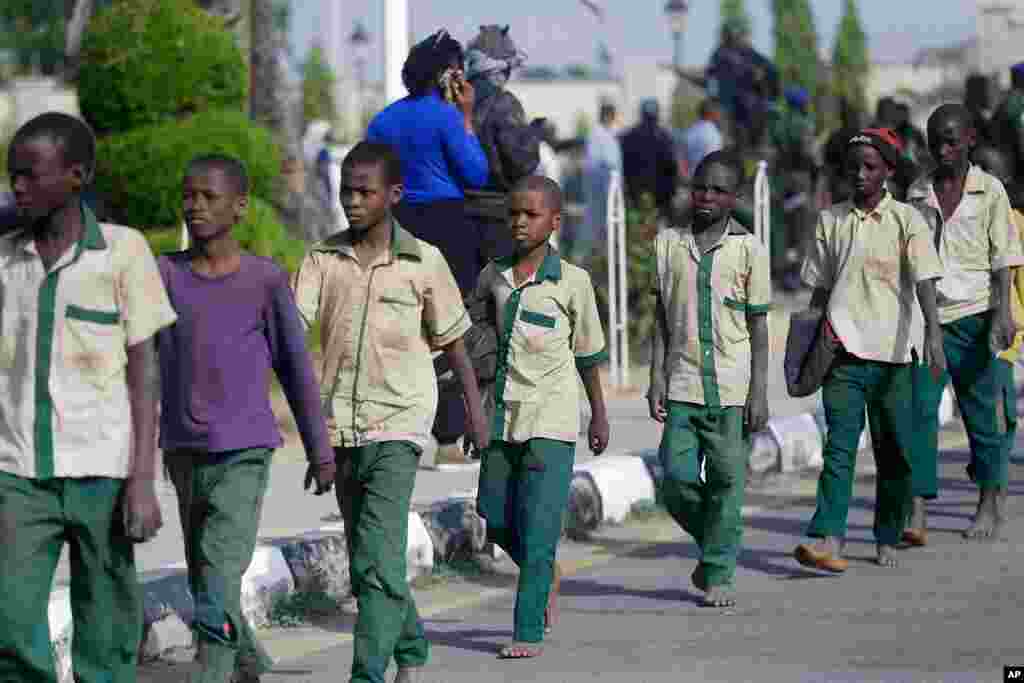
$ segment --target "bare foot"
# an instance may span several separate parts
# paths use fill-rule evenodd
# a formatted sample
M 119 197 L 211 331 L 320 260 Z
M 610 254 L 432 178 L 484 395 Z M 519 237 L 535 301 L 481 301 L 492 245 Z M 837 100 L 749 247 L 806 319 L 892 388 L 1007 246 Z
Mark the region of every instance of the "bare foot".
M 802 544 L 796 548 L 794 555 L 800 564 L 807 567 L 838 573 L 844 572 L 848 567 L 848 561 L 841 556 L 842 546 L 840 539 L 833 537 L 827 537 L 812 544 Z
M 920 547 L 927 545 L 927 510 L 924 497 L 913 497 L 913 509 L 909 520 L 907 526 L 902 535 L 902 540 L 912 546 Z
M 971 525 L 963 534 L 964 538 L 968 540 L 990 540 L 998 536 L 1005 514 L 1004 505 L 999 502 L 1001 489 L 991 488 L 981 488 L 979 500 L 975 517 Z M 1005 500 L 1005 494 L 1001 497 Z
M 710 587 L 703 599 L 703 605 L 707 607 L 727 608 L 736 606 L 735 591 L 733 585 L 719 585 Z
M 399 668 L 393 683 L 416 683 L 419 679 L 418 672 L 419 674 L 420 667 L 410 667 L 406 668 Z
M 887 568 L 897 568 L 899 565 L 896 556 L 896 549 L 894 545 L 888 545 L 878 544 L 876 561 L 879 566 Z
M 501 659 L 527 659 L 537 657 L 542 654 L 543 649 L 539 643 L 525 643 L 516 641 L 501 648 L 498 657 Z
M 558 602 L 562 572 L 560 565 L 556 561 L 554 565 L 554 573 L 545 613 L 545 634 L 551 633 L 557 624 L 559 617 L 559 607 Z

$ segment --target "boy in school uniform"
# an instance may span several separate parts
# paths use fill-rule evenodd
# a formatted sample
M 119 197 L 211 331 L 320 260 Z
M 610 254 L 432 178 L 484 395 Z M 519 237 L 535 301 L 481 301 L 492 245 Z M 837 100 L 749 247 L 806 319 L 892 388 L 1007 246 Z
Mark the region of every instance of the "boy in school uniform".
M 723 152 L 713 152 L 698 165 L 693 181 L 693 215 L 691 225 L 660 231 L 655 240 L 657 314 L 648 398 L 651 418 L 665 425 L 658 454 L 665 472 L 662 493 L 667 509 L 679 525 L 693 536 L 700 550 L 700 560 L 691 578 L 707 606 L 734 606 L 734 573 L 742 536 L 742 512 L 750 434 L 763 428 L 767 422 L 766 373 L 769 353 L 767 319 L 771 294 L 769 257 L 764 246 L 731 217 L 741 174 L 735 161 Z
M 136 679 L 136 659 L 142 628 L 141 602 L 135 568 L 133 543 L 151 540 L 163 523 L 155 490 L 156 454 L 157 363 L 152 336 L 175 320 L 150 249 L 139 231 L 100 222 L 82 201 L 82 190 L 91 182 L 95 157 L 95 139 L 87 125 L 72 116 L 51 112 L 33 118 L 16 132 L 9 146 L 8 168 L 17 211 L 17 226 L 0 240 L 0 681 L 56 683 L 47 614 L 53 578 L 65 543 L 69 546 L 73 624 L 72 663 L 74 679 L 82 683 L 133 683 Z
M 928 120 L 928 144 L 937 168 L 914 182 L 908 193 L 909 200 L 929 207 L 939 215 L 938 248 L 947 273 L 937 285 L 937 304 L 949 377 L 942 377 L 934 399 L 937 405 L 945 381 L 951 380 L 972 448 L 968 474 L 979 486 L 979 499 L 974 519 L 964 534 L 967 539 L 986 540 L 998 537 L 1006 518 L 1009 455 L 1015 437 L 1016 409 L 1012 365 L 997 356 L 1012 345 L 1014 336 L 1011 293 L 1013 269 L 1024 264 L 1024 249 L 1012 220 L 1010 202 L 1002 183 L 970 162 L 969 153 L 976 139 L 969 112 L 959 103 L 940 106 Z M 921 472 L 935 473 L 937 456 L 937 448 L 923 450 L 917 467 Z M 913 527 L 922 532 L 926 529 L 924 497 L 915 495 Z
M 243 164 L 231 157 L 208 154 L 188 163 L 183 182 L 183 210 L 192 245 L 188 250 L 162 256 L 158 264 L 178 321 L 158 334 L 162 401 L 160 443 L 168 472 L 177 494 L 190 584 L 196 607 L 192 626 L 197 638 L 197 669 L 192 680 L 198 683 L 256 682 L 273 664 L 261 647 L 241 610 L 241 580 L 252 558 L 273 451 L 283 443 L 270 405 L 270 371 L 277 376 L 296 420 L 309 463 L 305 486 L 316 480 L 316 495 L 330 491 L 335 475 L 334 455 L 330 446 L 304 330 L 289 287 L 288 274 L 271 260 L 243 252 L 231 229 L 243 219 L 248 203 L 248 177 Z
M 391 214 L 403 191 L 400 161 L 391 146 L 363 141 L 354 147 L 343 162 L 340 198 L 351 227 L 315 245 L 305 257 L 292 283 L 306 326 L 320 320 L 323 355 L 321 395 L 339 468 L 336 493 L 345 523 L 352 588 L 358 604 L 351 683 L 382 683 L 391 658 L 397 662 L 397 683 L 408 683 L 427 662 L 429 649 L 407 581 L 406 553 L 410 504 L 420 454 L 429 440 L 438 398 L 432 351 L 442 350 L 464 390 L 471 437 L 476 448 L 485 448 L 488 439 L 476 379 L 462 340 L 471 323 L 454 276 L 438 249 L 404 231 Z
M 839 343 L 836 355 L 821 390 L 828 431 L 823 455 L 824 465 L 818 483 L 816 510 L 806 533 L 815 541 L 797 546 L 794 556 L 802 565 L 840 574 L 849 567 L 843 552 L 859 442 L 867 414 L 877 471 L 874 531 L 878 565 L 889 568 L 897 567 L 895 552 L 906 526 L 916 460 L 924 435 L 935 436 L 915 395 L 923 373 L 937 379 L 946 368 L 935 302 L 936 281 L 943 272 L 926 220 L 917 209 L 892 197 L 886 186 L 902 161 L 899 139 L 891 129 L 865 129 L 848 140 L 845 167 L 854 190 L 852 199 L 820 211 L 814 241 L 802 268 L 803 281 L 814 289 L 810 306 L 826 313 L 823 332 Z
M 481 272 L 475 296 L 494 299 L 498 337 L 498 358 L 494 389 L 487 401 L 491 430 L 491 446 L 483 453 L 478 490 L 478 511 L 487 523 L 487 538 L 503 549 L 519 567 L 513 642 L 499 650 L 502 658 L 529 658 L 541 655 L 547 605 L 556 571 L 555 556 L 569 493 L 579 421 L 577 373 L 582 380 L 593 413 L 588 436 L 591 451 L 599 455 L 607 446 L 609 430 L 598 367 L 608 356 L 589 273 L 563 260 L 547 240 L 561 224 L 562 194 L 556 182 L 538 175 L 522 179 L 510 193 L 508 226 L 517 248 L 511 256 L 494 260 Z

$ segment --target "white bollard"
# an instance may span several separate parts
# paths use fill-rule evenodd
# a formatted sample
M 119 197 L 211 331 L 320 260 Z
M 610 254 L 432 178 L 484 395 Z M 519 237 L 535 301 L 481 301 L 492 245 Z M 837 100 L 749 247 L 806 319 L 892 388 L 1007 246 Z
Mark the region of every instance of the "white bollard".
M 620 171 L 613 171 L 609 180 L 606 231 L 609 323 L 608 327 L 610 367 L 610 381 L 612 386 L 623 387 L 628 384 L 629 350 L 628 335 L 628 267 L 626 253 L 626 218 L 622 176 Z
M 778 445 L 780 469 L 783 473 L 808 469 L 820 469 L 823 464 L 823 436 L 813 415 L 805 413 L 785 418 L 773 418 L 769 420 L 768 428 Z

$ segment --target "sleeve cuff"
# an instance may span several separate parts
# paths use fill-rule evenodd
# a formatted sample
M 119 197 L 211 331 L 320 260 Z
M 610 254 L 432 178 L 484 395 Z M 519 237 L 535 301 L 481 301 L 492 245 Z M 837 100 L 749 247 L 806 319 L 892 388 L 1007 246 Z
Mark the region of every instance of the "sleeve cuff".
M 153 319 L 144 325 L 129 325 L 126 330 L 126 339 L 125 343 L 127 347 L 131 347 L 143 342 L 151 338 L 161 330 L 173 324 L 177 321 L 178 316 L 173 310 L 168 308 L 163 315 L 157 319 Z
M 746 312 L 749 314 L 760 314 L 769 312 L 772 310 L 772 306 L 770 303 L 758 304 L 751 304 L 747 303 L 746 306 Z
M 609 357 L 607 349 L 604 349 L 594 354 L 583 356 L 577 356 L 575 359 L 576 366 L 578 370 L 585 370 L 599 365 L 607 361 Z
M 994 272 L 1010 267 L 1015 267 L 1024 266 L 1024 256 L 1010 255 L 999 257 L 991 259 L 991 270 Z
M 453 324 L 443 332 L 434 336 L 431 340 L 431 345 L 433 349 L 440 349 L 456 341 L 465 335 L 472 325 L 470 321 L 468 312 L 464 312 L 462 316 Z

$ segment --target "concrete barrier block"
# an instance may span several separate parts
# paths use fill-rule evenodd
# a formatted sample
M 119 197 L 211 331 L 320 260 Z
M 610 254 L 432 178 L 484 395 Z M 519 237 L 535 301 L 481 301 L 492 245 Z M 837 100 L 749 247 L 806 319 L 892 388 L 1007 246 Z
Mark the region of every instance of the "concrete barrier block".
M 242 579 L 242 614 L 255 627 L 268 626 L 270 610 L 275 599 L 292 592 L 295 587 L 293 575 L 280 549 L 267 545 L 258 545 L 254 551 L 252 560 Z
M 769 419 L 768 428 L 779 447 L 779 456 L 780 471 L 785 473 L 808 469 L 820 469 L 822 465 L 823 438 L 814 415 L 803 413 L 795 416 Z
M 410 581 L 420 575 L 430 573 L 434 565 L 434 550 L 432 540 L 425 524 L 419 513 L 410 512 L 408 524 L 409 529 L 407 551 L 407 577 Z
M 655 483 L 643 458 L 633 455 L 610 455 L 594 459 L 575 468 L 574 481 L 580 476 L 589 482 L 599 498 L 599 514 L 597 518 L 598 523 L 621 523 L 626 519 L 633 504 L 639 501 L 655 499 Z
M 751 440 L 751 451 L 749 461 L 749 471 L 754 474 L 762 474 L 780 468 L 780 452 L 778 443 L 769 431 L 755 433 Z
M 447 562 L 456 557 L 469 557 L 483 552 L 486 545 L 486 523 L 476 511 L 476 497 L 475 492 L 470 496 L 456 496 L 434 503 L 419 514 L 432 540 L 435 562 Z
M 296 591 L 305 593 L 322 592 L 335 597 L 346 597 L 350 592 L 349 559 L 343 525 L 333 525 L 295 538 L 278 540 L 273 543 L 281 552 L 292 574 Z
M 73 678 L 71 655 L 71 643 L 73 632 L 70 592 L 67 588 L 54 591 L 50 599 L 48 607 L 48 618 L 51 640 L 51 649 L 54 658 L 58 683 L 73 683 Z

